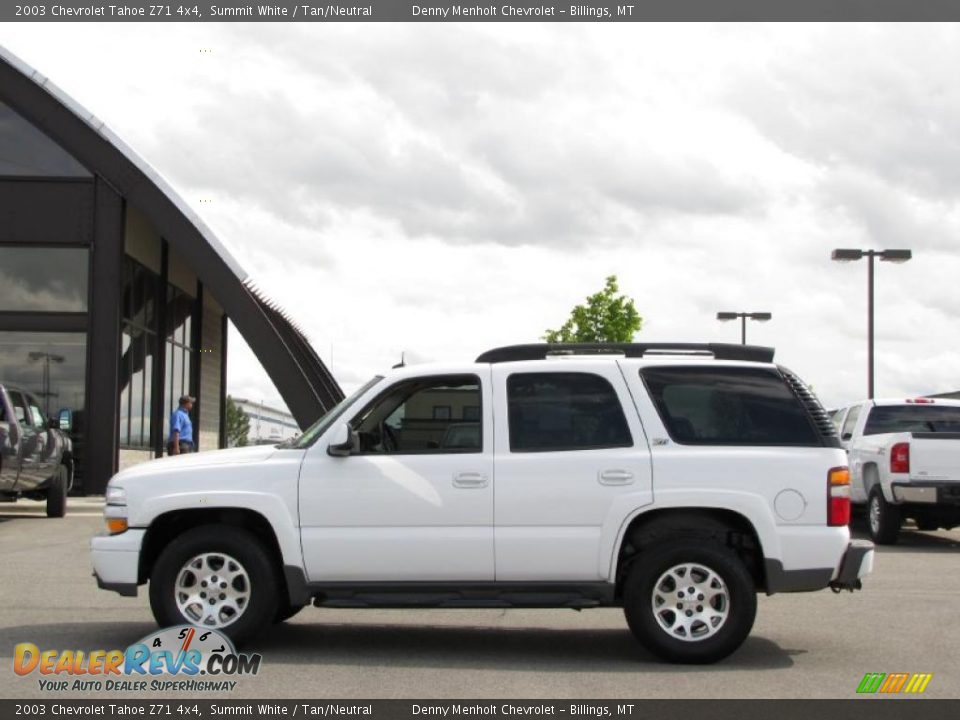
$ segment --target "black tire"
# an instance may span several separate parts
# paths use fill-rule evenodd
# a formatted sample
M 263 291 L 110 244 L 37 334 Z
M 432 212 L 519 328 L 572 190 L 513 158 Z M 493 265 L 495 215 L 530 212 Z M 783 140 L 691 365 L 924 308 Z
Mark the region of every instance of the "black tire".
M 755 584 L 743 562 L 732 550 L 708 540 L 670 539 L 643 551 L 630 566 L 624 585 L 624 610 L 628 625 L 639 642 L 660 658 L 673 663 L 702 664 L 713 663 L 726 657 L 738 649 L 749 634 L 755 619 L 757 606 Z M 661 626 L 658 615 L 667 621 L 672 617 L 682 620 L 678 615 L 670 615 L 675 608 L 659 605 L 659 613 L 655 612 L 653 595 L 655 587 L 668 570 L 686 564 L 710 570 L 718 577 L 726 591 L 726 600 L 718 596 L 713 602 L 726 603 L 727 615 L 712 635 L 705 621 L 691 627 L 687 637 L 704 632 L 703 639 L 685 639 Z M 689 611 L 695 614 L 701 605 L 691 605 L 703 596 L 693 595 Z M 690 571 L 694 581 L 702 579 L 700 569 Z M 711 601 L 705 597 L 704 606 Z M 719 610 L 720 604 L 711 606 Z
M 298 614 L 305 606 L 297 605 L 291 605 L 288 603 L 279 603 L 273 621 L 276 624 L 282 623 Z
M 162 627 L 184 624 L 190 624 L 207 628 L 212 627 L 224 633 L 237 643 L 241 643 L 268 627 L 277 613 L 278 603 L 278 588 L 282 587 L 274 560 L 256 536 L 243 529 L 229 526 L 207 525 L 191 529 L 171 541 L 160 554 L 151 572 L 149 591 L 151 608 L 158 624 Z M 178 608 L 175 590 L 178 578 L 190 560 L 200 555 L 221 553 L 229 556 L 245 569 L 249 584 L 241 583 L 249 592 L 238 617 L 220 626 L 204 623 L 202 618 L 192 617 Z
M 934 521 L 928 520 L 920 520 L 915 520 L 918 530 L 923 531 L 937 531 L 940 527 L 938 523 Z
M 878 545 L 895 545 L 899 539 L 902 520 L 900 508 L 887 502 L 884 497 L 879 487 L 873 487 L 868 500 L 868 528 L 871 539 Z
M 51 479 L 51 483 L 46 493 L 46 516 L 52 518 L 61 518 L 65 516 L 67 503 L 67 488 L 68 480 L 66 466 L 59 465 L 55 474 Z

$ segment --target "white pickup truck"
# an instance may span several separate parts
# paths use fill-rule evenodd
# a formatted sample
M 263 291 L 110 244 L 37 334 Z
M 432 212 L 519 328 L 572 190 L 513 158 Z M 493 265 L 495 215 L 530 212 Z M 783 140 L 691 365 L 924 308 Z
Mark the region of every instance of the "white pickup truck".
M 904 520 L 913 519 L 921 531 L 960 526 L 960 401 L 925 398 L 865 401 L 839 410 L 833 416 L 841 435 L 841 441 L 848 452 L 852 477 L 851 498 L 853 503 L 867 506 L 868 525 L 872 539 L 879 544 L 896 544 Z
M 239 641 L 306 606 L 434 608 L 622 607 L 632 633 L 651 651 L 672 662 L 713 662 L 733 652 L 749 634 L 756 612 L 756 593 L 857 589 L 872 568 L 873 544 L 849 539 L 849 474 L 836 431 L 819 403 L 797 376 L 772 363 L 772 349 L 733 345 L 533 345 L 491 349 L 471 364 L 402 366 L 369 381 L 294 440 L 282 444 L 202 453 L 157 460 L 125 470 L 111 479 L 106 492 L 105 533 L 92 540 L 92 560 L 99 587 L 132 596 L 148 580 L 151 607 L 161 627 L 186 623 L 221 630 Z

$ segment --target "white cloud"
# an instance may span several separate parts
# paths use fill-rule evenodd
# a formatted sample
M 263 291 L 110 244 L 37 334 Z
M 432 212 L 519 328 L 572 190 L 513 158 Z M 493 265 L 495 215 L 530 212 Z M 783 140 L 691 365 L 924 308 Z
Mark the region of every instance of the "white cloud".
M 829 405 L 852 401 L 865 393 L 866 267 L 829 262 L 832 247 L 911 246 L 916 258 L 906 265 L 877 267 L 878 392 L 895 395 L 952 390 L 960 387 L 960 355 L 955 309 L 960 301 L 960 88 L 953 78 L 960 61 L 960 30 L 953 26 L 555 25 L 70 25 L 20 26 L 8 45 L 112 126 L 192 200 L 215 200 L 197 207 L 263 287 L 304 326 L 322 358 L 333 352 L 335 373 L 347 387 L 396 362 L 404 349 L 423 358 L 468 360 L 488 346 L 534 340 L 614 271 L 647 320 L 641 336 L 651 340 L 738 340 L 738 327 L 713 320 L 717 309 L 770 310 L 774 321 L 748 327 L 749 340 L 777 346 L 779 359 L 811 382 Z M 241 343 L 232 341 L 230 384 L 236 394 L 273 401 L 276 394 Z

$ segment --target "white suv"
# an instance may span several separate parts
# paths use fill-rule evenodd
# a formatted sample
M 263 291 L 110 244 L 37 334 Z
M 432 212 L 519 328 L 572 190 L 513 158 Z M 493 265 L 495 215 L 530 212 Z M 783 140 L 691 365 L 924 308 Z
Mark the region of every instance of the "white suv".
M 495 349 L 470 364 L 400 367 L 367 383 L 292 442 L 154 460 L 119 473 L 108 484 L 106 514 L 108 531 L 91 542 L 98 585 L 131 596 L 146 582 L 157 622 L 219 628 L 239 641 L 306 606 L 406 608 L 623 607 L 631 630 L 643 644 L 665 660 L 709 663 L 732 653 L 750 632 L 756 614 L 756 594 L 860 587 L 860 578 L 872 570 L 873 544 L 850 540 L 847 460 L 829 418 L 801 380 L 772 362 L 772 349 L 729 345 L 534 345 Z

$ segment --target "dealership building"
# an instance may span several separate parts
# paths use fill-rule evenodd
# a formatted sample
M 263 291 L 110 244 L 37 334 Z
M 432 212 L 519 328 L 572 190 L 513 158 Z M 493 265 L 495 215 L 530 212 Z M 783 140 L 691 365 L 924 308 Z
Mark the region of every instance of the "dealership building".
M 246 437 L 247 444 L 271 444 L 281 442 L 292 438 L 299 434 L 300 429 L 293 416 L 286 410 L 268 405 L 264 403 L 243 398 L 233 398 L 233 402 L 246 417 L 249 424 L 249 430 Z
M 183 393 L 198 397 L 193 414 L 198 451 L 224 447 L 228 319 L 251 347 L 300 427 L 310 423 L 343 397 L 339 386 L 304 336 L 283 311 L 263 296 L 223 245 L 161 177 L 96 118 L 40 74 L 0 46 L 0 382 L 22 386 L 36 394 L 49 416 L 70 408 L 77 459 L 76 493 L 100 494 L 116 469 L 162 455 L 169 415 Z

